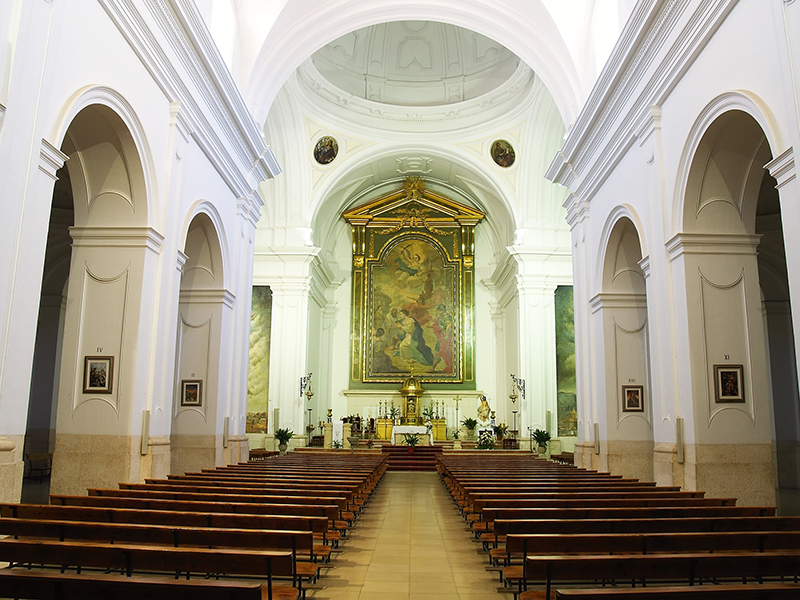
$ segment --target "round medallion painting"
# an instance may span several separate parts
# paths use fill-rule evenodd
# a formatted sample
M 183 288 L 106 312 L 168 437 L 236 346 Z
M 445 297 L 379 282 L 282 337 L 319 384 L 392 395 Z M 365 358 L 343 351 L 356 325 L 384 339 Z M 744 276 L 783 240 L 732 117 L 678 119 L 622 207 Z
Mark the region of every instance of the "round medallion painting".
M 314 148 L 314 159 L 320 164 L 325 165 L 331 163 L 336 157 L 338 153 L 338 143 L 332 136 L 324 136 L 319 139 Z
M 491 155 L 496 164 L 502 167 L 508 167 L 512 166 L 515 160 L 515 152 L 510 143 L 504 140 L 496 140 L 491 147 Z

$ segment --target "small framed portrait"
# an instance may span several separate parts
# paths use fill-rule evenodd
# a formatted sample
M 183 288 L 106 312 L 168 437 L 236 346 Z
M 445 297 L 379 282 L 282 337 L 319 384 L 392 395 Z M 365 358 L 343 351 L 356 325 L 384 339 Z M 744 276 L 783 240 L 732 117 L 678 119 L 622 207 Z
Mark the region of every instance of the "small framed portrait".
M 108 394 L 112 394 L 114 356 L 86 356 L 84 368 L 84 393 Z
M 181 385 L 181 406 L 202 406 L 202 380 L 182 380 Z
M 622 392 L 623 412 L 644 412 L 644 406 L 643 385 L 626 385 L 622 387 Z
M 744 392 L 743 369 L 743 365 L 714 365 L 715 397 L 716 403 L 741 403 L 745 402 Z
M 326 165 L 332 162 L 338 154 L 338 143 L 335 138 L 328 136 L 322 136 L 317 142 L 314 149 L 314 157 L 317 162 L 322 165 Z
M 492 145 L 490 151 L 491 157 L 498 166 L 505 168 L 511 167 L 515 161 L 515 150 L 507 140 L 496 140 Z

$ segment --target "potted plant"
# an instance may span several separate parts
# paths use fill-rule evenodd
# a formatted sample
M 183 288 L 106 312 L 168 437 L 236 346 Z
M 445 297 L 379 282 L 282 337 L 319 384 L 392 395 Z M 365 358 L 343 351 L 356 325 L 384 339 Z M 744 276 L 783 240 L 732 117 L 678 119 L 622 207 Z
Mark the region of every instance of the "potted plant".
M 418 445 L 420 440 L 418 434 L 407 433 L 403 434 L 404 439 L 404 443 L 409 446 L 409 453 L 413 453 L 415 446 Z
M 537 445 L 537 449 L 539 454 L 546 454 L 546 447 L 547 443 L 551 440 L 551 435 L 545 430 L 539 429 L 535 429 L 532 433 L 533 438 Z
M 492 429 L 498 441 L 502 440 L 507 431 L 507 426 L 500 424 L 502 425 L 496 425 L 492 427 Z
M 332 448 L 337 449 L 341 449 L 342 447 L 342 442 L 338 440 L 333 440 L 332 443 Z
M 287 451 L 288 446 L 288 442 L 293 436 L 293 432 L 288 429 L 279 428 L 275 430 L 274 437 L 279 443 L 279 450 L 281 455 L 285 455 Z
M 462 446 L 461 442 L 459 438 L 460 434 L 459 429 L 458 430 L 457 428 L 453 430 L 452 434 L 454 441 L 453 445 L 453 449 L 458 450 L 462 448 Z
M 399 418 L 400 414 L 400 410 L 396 407 L 392 407 L 389 412 L 389 418 L 393 421 L 391 422 L 396 423 L 396 420 Z
M 474 435 L 475 429 L 478 425 L 478 421 L 474 418 L 469 417 L 462 420 L 462 425 L 467 429 L 468 437 L 472 438 Z
M 428 421 L 432 421 L 434 417 L 434 413 L 432 408 L 428 407 L 422 410 L 422 414 L 423 420 Z

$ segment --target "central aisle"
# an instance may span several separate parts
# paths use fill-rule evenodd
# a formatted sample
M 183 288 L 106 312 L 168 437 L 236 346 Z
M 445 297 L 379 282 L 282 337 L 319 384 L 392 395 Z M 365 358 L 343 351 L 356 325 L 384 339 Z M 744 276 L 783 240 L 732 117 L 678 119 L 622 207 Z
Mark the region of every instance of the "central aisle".
M 479 545 L 471 541 L 466 525 L 436 473 L 422 472 L 388 472 L 361 516 L 341 554 L 332 561 L 337 566 L 321 579 L 324 589 L 308 594 L 311 600 L 411 600 L 415 599 L 462 600 L 484 600 L 488 598 L 504 598 L 496 592 L 497 583 L 495 574 L 486 571 L 487 559 L 477 553 Z

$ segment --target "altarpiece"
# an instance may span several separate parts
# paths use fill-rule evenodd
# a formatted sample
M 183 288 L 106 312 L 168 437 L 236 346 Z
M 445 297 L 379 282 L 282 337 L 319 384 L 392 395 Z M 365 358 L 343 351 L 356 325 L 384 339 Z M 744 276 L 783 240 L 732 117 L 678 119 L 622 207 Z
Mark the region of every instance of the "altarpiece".
M 484 213 L 428 190 L 420 177 L 409 177 L 401 188 L 342 214 L 352 227 L 353 245 L 351 381 L 360 383 L 402 382 L 412 374 L 422 383 L 474 383 L 474 230 Z

